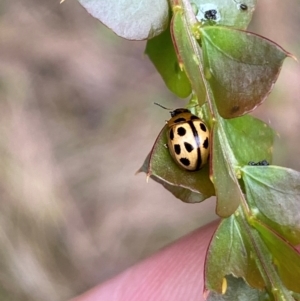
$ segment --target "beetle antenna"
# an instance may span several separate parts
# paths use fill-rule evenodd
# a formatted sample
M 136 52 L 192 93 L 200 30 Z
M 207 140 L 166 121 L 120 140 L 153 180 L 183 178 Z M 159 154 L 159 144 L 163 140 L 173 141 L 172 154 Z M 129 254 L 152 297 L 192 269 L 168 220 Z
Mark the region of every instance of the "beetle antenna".
M 164 109 L 169 110 L 173 110 L 168 108 L 167 108 L 158 103 L 154 102 L 154 104 Z

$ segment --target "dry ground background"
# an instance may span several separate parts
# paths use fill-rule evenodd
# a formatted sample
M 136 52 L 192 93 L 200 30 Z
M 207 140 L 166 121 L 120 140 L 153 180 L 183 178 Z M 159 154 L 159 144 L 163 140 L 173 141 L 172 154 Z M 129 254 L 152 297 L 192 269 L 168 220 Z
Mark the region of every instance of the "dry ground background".
M 65 300 L 112 276 L 185 234 L 215 218 L 214 212 L 215 200 L 211 199 L 201 204 L 193 205 L 185 204 L 176 199 L 159 185 L 151 181 L 147 185 L 144 174 L 135 176 L 135 171 L 139 168 L 168 116 L 167 112 L 152 105 L 154 101 L 175 108 L 185 104 L 167 91 L 161 79 L 143 53 L 145 42 L 132 42 L 120 39 L 94 19 L 74 0 L 67 0 L 61 6 L 58 0 L 1 0 L 0 7 L 0 210 L 0 300 L 41 301 Z M 300 170 L 299 130 L 300 126 L 300 66 L 289 58 L 285 63 L 274 91 L 266 102 L 255 113 L 279 132 L 281 137 L 275 149 L 275 163 Z M 250 29 L 275 41 L 300 58 L 299 30 L 300 24 L 300 0 L 260 0 Z

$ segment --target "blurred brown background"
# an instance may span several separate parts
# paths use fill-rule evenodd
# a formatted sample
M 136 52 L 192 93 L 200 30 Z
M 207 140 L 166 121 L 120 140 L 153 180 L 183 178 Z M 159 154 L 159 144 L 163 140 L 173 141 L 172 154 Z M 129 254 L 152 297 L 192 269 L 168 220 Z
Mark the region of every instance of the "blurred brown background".
M 169 114 L 153 105 L 153 101 L 175 108 L 185 104 L 168 91 L 148 59 L 143 53 L 145 42 L 133 42 L 120 39 L 93 18 L 74 0 L 66 0 L 61 6 L 58 0 L 2 0 L 0 4 L 0 152 L 1 156 L 0 183 L 0 300 L 65 300 L 105 280 L 185 234 L 215 218 L 214 212 L 215 200 L 211 199 L 201 204 L 191 205 L 182 203 L 152 180 L 147 184 L 145 174 L 134 176 L 135 172 L 141 165 Z M 300 66 L 289 58 L 285 63 L 277 84 L 270 97 L 254 114 L 270 124 L 281 135 L 276 144 L 274 164 L 300 169 L 299 129 L 300 125 Z M 300 58 L 299 30 L 300 24 L 300 1 L 263 0 L 259 2 L 250 30 L 257 32 L 273 40 Z

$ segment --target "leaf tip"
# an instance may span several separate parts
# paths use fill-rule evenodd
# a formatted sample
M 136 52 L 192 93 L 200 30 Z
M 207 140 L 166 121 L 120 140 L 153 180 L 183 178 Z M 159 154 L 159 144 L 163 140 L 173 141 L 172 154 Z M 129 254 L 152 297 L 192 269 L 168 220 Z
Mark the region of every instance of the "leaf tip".
M 149 178 L 151 177 L 151 173 L 149 170 L 146 175 L 146 182 L 149 183 Z M 142 167 L 136 171 L 135 174 L 136 175 L 140 173 L 144 172 L 143 167 Z
M 287 56 L 291 58 L 297 62 L 298 64 L 299 62 L 298 60 L 297 57 L 290 53 L 287 53 Z
M 149 183 L 149 179 L 151 175 L 150 174 L 149 172 L 146 177 L 146 182 Z
M 134 175 L 136 175 L 142 172 L 141 168 L 139 168 L 135 173 Z

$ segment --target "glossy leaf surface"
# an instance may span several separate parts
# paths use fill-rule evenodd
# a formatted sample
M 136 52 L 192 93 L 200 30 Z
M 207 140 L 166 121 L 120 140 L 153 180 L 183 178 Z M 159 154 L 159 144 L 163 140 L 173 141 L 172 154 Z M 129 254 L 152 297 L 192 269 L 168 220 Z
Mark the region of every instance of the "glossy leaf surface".
M 180 68 L 171 38 L 169 26 L 168 29 L 158 36 L 150 40 L 148 40 L 145 52 L 149 57 L 152 62 L 162 77 L 167 87 L 174 93 L 181 98 L 185 98 L 191 94 L 191 86 L 189 81 L 185 73 L 185 71 Z
M 247 198 L 250 206 L 256 217 L 271 227 L 288 240 L 295 245 L 300 244 L 300 173 L 290 169 L 276 166 L 246 166 L 242 168 L 243 178 L 245 185 Z
M 237 181 L 235 177 L 234 172 L 230 166 L 230 162 L 235 162 L 233 154 L 228 144 L 224 141 L 226 141 L 221 125 L 215 124 L 213 128 L 211 136 L 212 138 L 212 147 L 211 152 L 212 156 L 211 163 L 211 177 L 216 189 L 217 202 L 216 213 L 221 217 L 227 217 L 234 213 L 240 203 L 240 192 Z
M 253 258 L 251 252 L 251 247 L 247 239 L 247 233 L 241 228 L 234 215 L 233 215 L 228 218 L 223 220 L 220 224 L 214 235 L 207 254 L 205 270 L 206 274 L 206 288 L 221 293 L 222 289 L 223 278 L 227 275 L 232 274 L 237 277 L 242 277 L 253 287 L 263 289 L 264 287 L 264 282 Z
M 129 0 L 131 1 L 117 0 L 110 1 L 104 0 L 78 0 L 81 5 L 95 18 L 99 20 L 121 37 L 131 40 L 142 40 L 151 38 L 158 35 L 167 28 L 169 19 L 169 9 L 167 0 L 146 0 L 142 1 L 138 0 Z
M 240 165 L 247 165 L 250 161 L 259 162 L 257 161 L 267 160 L 270 164 L 272 160 L 272 155 L 275 132 L 265 123 L 260 120 L 249 115 L 244 116 L 228 120 L 222 120 L 222 125 L 226 134 L 226 139 L 227 139 L 236 159 Z
M 251 116 L 244 116 L 239 118 L 229 119 L 219 119 L 219 123 L 214 126 L 212 137 L 213 141 L 212 151 L 212 168 L 211 172 L 213 181 L 216 187 L 217 203 L 217 214 L 222 217 L 226 217 L 231 215 L 236 210 L 239 205 L 241 192 L 237 179 L 238 176 L 231 166 L 245 165 L 250 161 L 268 160 L 270 162 L 272 158 L 272 148 L 274 136 L 274 131 L 263 122 Z
M 191 172 L 181 169 L 173 160 L 168 150 L 165 146 L 167 142 L 167 134 L 166 136 L 167 127 L 165 126 L 159 135 L 150 153 L 139 171 L 145 172 L 149 176 L 153 177 L 160 182 L 165 182 L 164 187 L 176 196 L 186 202 L 200 202 L 215 194 L 214 187 L 209 178 L 208 165 L 199 171 Z
M 206 100 L 206 90 L 203 81 L 203 76 L 201 70 L 200 62 L 195 54 L 196 53 L 200 54 L 200 48 L 198 44 L 188 26 L 187 21 L 182 11 L 175 12 L 171 21 L 171 34 L 174 45 L 177 55 L 179 63 L 184 69 L 190 81 L 193 90 L 198 100 L 200 107 Z
M 243 115 L 253 110 L 264 101 L 270 92 L 279 74 L 283 61 L 289 54 L 278 45 L 258 35 L 248 32 L 224 27 L 208 26 L 200 28 L 206 78 L 210 83 L 219 113 L 224 118 L 231 118 Z
M 281 238 L 278 235 L 258 221 L 253 219 L 253 225 L 260 233 L 263 239 L 273 257 L 273 261 L 277 268 L 280 276 L 286 288 L 297 293 L 300 293 L 299 277 L 300 273 L 300 254 L 289 244 Z

